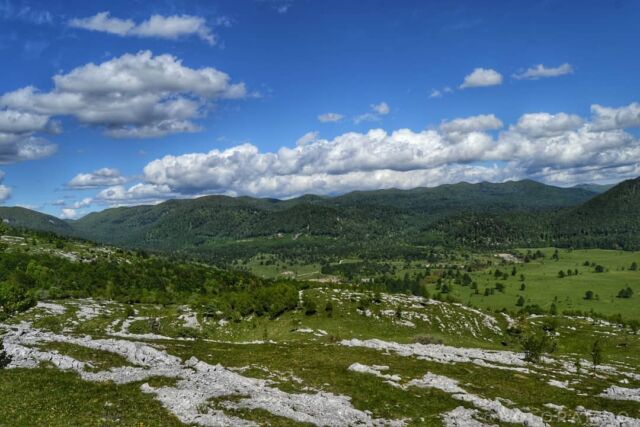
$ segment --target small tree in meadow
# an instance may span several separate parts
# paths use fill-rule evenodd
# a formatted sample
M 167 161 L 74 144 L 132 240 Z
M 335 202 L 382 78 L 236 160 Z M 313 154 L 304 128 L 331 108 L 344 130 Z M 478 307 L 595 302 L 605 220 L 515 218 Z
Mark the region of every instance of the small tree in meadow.
M 325 312 L 327 316 L 328 317 L 332 317 L 334 308 L 333 303 L 332 301 L 328 301 L 325 306 Z
M 523 307 L 525 303 L 525 298 L 523 296 L 519 296 L 518 300 L 517 298 L 516 306 L 521 307 Z
M 621 289 L 618 293 L 617 297 L 627 299 L 632 297 L 633 295 L 633 290 L 629 287 L 625 288 L 627 289 Z
M 584 300 L 593 300 L 594 296 L 594 295 L 593 291 L 589 290 L 585 292 Z
M 598 366 L 602 363 L 603 359 L 603 349 L 600 340 L 596 340 L 592 345 L 590 353 L 592 360 L 594 373 L 596 370 L 597 366 Z
M 0 369 L 2 369 L 8 366 L 12 359 L 6 352 L 4 348 L 4 344 L 1 340 L 0 343 Z
M 538 362 L 543 354 L 553 352 L 555 349 L 556 345 L 554 341 L 548 338 L 547 334 L 542 334 L 540 335 L 533 335 L 529 336 L 522 341 L 522 346 L 526 361 L 531 362 Z
M 305 315 L 310 316 L 314 315 L 317 311 L 317 307 L 315 301 L 307 297 L 305 297 L 303 301 L 303 308 Z

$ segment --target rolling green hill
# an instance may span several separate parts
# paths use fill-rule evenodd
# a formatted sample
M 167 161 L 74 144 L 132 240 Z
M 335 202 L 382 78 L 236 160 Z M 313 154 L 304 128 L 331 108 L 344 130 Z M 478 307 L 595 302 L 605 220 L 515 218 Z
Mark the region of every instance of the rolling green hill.
M 404 191 L 400 190 L 386 190 L 366 192 L 355 192 L 332 198 L 309 196 L 283 201 L 271 199 L 237 198 L 222 196 L 210 196 L 188 200 L 173 200 L 154 206 L 109 209 L 89 215 L 72 223 L 73 227 L 80 236 L 114 244 L 175 247 L 187 244 L 202 244 L 212 239 L 243 239 L 276 235 L 280 233 L 341 238 L 394 237 L 413 233 L 439 219 L 464 212 L 501 214 L 506 212 L 556 209 L 580 204 L 597 194 L 589 190 L 558 188 L 531 181 L 520 181 L 500 184 L 483 183 L 477 184 L 464 183 Z
M 581 204 L 568 208 L 538 212 L 511 211 L 500 214 L 491 213 L 483 214 L 462 214 L 448 217 L 435 224 L 432 230 L 440 241 L 487 248 L 496 247 L 517 247 L 552 246 L 582 248 L 598 248 L 636 250 L 640 249 L 640 177 L 621 183 Z
M 632 230 L 640 230 L 638 219 L 638 180 L 627 181 L 603 193 L 604 186 L 555 187 L 529 180 L 500 183 L 458 184 L 408 190 L 396 189 L 350 193 L 334 197 L 307 196 L 286 200 L 220 196 L 208 196 L 195 199 L 171 200 L 157 205 L 113 208 L 90 214 L 76 221 L 66 221 L 21 208 L 1 208 L 0 216 L 14 226 L 52 232 L 120 246 L 173 253 L 215 262 L 225 263 L 238 258 L 248 259 L 261 252 L 281 253 L 315 262 L 324 257 L 410 255 L 418 247 L 430 245 L 483 247 L 487 248 L 559 245 L 573 247 L 636 248 L 640 245 Z
M 0 207 L 0 217 L 3 222 L 15 228 L 21 228 L 46 232 L 50 232 L 62 235 L 68 235 L 74 232 L 71 225 L 64 221 L 56 217 L 20 207 Z
M 372 206 L 392 206 L 415 214 L 428 215 L 430 219 L 449 216 L 454 213 L 471 212 L 503 213 L 509 211 L 528 210 L 545 210 L 578 205 L 596 195 L 597 191 L 580 188 L 563 188 L 547 185 L 530 180 L 510 181 L 502 183 L 492 183 L 484 182 L 476 184 L 463 183 L 444 185 L 432 188 L 418 188 L 410 190 L 385 190 L 350 193 L 330 200 L 329 202 L 341 206 L 360 205 L 364 204 Z
M 602 246 L 615 248 L 632 249 L 640 249 L 640 177 L 622 182 L 610 190 L 559 216 L 554 225 L 559 239 L 564 243 L 576 247 L 585 247 Z

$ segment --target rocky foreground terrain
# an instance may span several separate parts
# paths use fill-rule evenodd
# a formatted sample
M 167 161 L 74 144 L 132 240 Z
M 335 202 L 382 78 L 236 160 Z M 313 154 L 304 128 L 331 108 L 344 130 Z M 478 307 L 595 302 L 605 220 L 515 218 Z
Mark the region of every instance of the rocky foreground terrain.
M 514 319 L 505 314 L 494 315 L 460 305 L 400 295 L 382 294 L 380 302 L 362 310 L 356 302 L 363 295 L 343 289 L 318 288 L 302 291 L 319 300 L 331 300 L 336 307 L 331 316 L 293 313 L 275 320 L 248 318 L 233 322 L 202 317 L 185 306 L 170 307 L 120 304 L 106 301 L 80 300 L 41 302 L 36 307 L 0 325 L 4 347 L 11 360 L 8 369 L 38 371 L 43 368 L 75 373 L 81 382 L 109 382 L 116 387 L 134 383 L 142 396 L 152 396 L 175 424 L 214 426 L 311 424 L 320 426 L 361 425 L 420 425 L 473 426 L 515 424 L 533 426 L 574 424 L 581 425 L 640 426 L 640 375 L 637 352 L 638 338 L 631 332 L 609 323 L 586 318 L 562 318 L 548 335 L 558 341 L 557 350 L 532 364 L 512 341 L 507 330 L 539 327 L 550 319 L 535 316 Z M 615 349 L 599 367 L 572 351 L 585 336 L 599 336 Z

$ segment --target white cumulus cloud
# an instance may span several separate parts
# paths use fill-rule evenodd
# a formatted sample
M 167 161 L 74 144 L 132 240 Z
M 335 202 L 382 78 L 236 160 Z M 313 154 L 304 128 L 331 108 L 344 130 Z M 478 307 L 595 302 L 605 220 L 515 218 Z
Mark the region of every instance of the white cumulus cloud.
M 107 10 L 92 16 L 84 18 L 74 18 L 69 21 L 69 26 L 82 29 L 113 34 L 120 36 L 126 36 L 149 37 L 167 39 L 176 39 L 188 36 L 196 36 L 211 45 L 216 44 L 216 38 L 212 30 L 207 24 L 205 19 L 201 17 L 188 15 L 180 15 L 164 16 L 156 14 L 141 22 L 137 23 L 130 19 L 113 18 Z
M 11 192 L 12 192 L 11 188 L 5 185 L 1 184 L 4 179 L 5 175 L 3 171 L 0 171 L 0 203 L 4 202 L 11 197 Z
M 519 79 L 527 79 L 534 80 L 544 78 L 556 77 L 573 73 L 573 68 L 569 63 L 565 63 L 557 67 L 546 67 L 542 64 L 539 64 L 513 76 L 514 78 Z
M 0 96 L 0 107 L 36 117 L 72 116 L 81 122 L 102 127 L 109 136 L 142 138 L 160 136 L 173 133 L 198 131 L 199 127 L 193 120 L 205 116 L 215 100 L 241 98 L 247 94 L 243 83 L 232 84 L 227 74 L 211 67 L 195 69 L 184 66 L 179 59 L 171 55 L 154 55 L 149 51 L 142 51 L 136 54 L 126 54 L 99 64 L 90 63 L 53 77 L 54 89 L 48 92 L 43 92 L 31 86 L 16 90 Z
M 363 122 L 372 121 L 378 121 L 383 116 L 389 114 L 390 110 L 389 106 L 386 102 L 382 102 L 378 104 L 371 104 L 370 106 L 371 112 L 365 113 L 358 115 L 353 118 L 354 123 L 358 124 Z
M 492 69 L 476 68 L 469 75 L 465 76 L 463 83 L 459 87 L 461 89 L 499 85 L 502 83 L 503 79 L 502 75 L 498 72 Z
M 48 156 L 54 153 L 57 147 L 44 139 L 34 136 L 35 133 L 42 132 L 52 134 L 59 133 L 61 128 L 58 122 L 51 120 L 49 116 L 4 108 L 6 109 L 0 109 L 0 163 L 13 163 L 28 160 L 33 160 Z
M 61 208 L 61 213 L 60 218 L 63 219 L 75 219 L 77 218 L 79 214 L 77 210 L 72 208 L 63 208 L 62 210 Z
M 331 113 L 325 113 L 318 116 L 318 120 L 323 123 L 330 122 L 337 122 L 343 119 L 345 117 L 341 114 L 337 113 L 333 113 L 329 112 Z
M 67 187 L 79 189 L 86 189 L 119 185 L 123 184 L 127 182 L 127 178 L 123 177 L 117 169 L 111 168 L 102 168 L 89 173 L 80 173 L 73 178 L 67 183 Z
M 382 102 L 378 104 L 373 104 L 370 106 L 374 112 L 375 112 L 380 115 L 385 115 L 389 113 L 390 112 L 390 108 L 386 102 Z
M 551 136 L 559 135 L 565 132 L 578 128 L 584 121 L 577 115 L 571 115 L 564 113 L 553 114 L 545 113 L 532 113 L 521 116 L 515 127 L 516 130 L 521 133 L 526 134 L 532 137 Z
M 608 130 L 629 128 L 640 127 L 640 104 L 635 102 L 625 106 L 617 108 L 605 107 L 597 104 L 591 106 L 591 110 L 593 117 L 593 128 L 596 130 Z
M 464 118 L 460 118 L 443 122 L 440 126 L 440 130 L 446 133 L 466 133 L 476 131 L 482 131 L 500 129 L 503 125 L 502 121 L 498 119 L 495 115 L 490 114 L 488 115 L 480 115 Z

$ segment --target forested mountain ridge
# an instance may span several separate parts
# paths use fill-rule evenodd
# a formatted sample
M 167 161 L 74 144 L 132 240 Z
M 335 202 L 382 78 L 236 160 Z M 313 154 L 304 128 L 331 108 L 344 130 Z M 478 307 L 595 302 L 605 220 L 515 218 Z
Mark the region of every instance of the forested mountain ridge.
M 568 189 L 549 186 L 531 181 L 520 181 L 498 184 L 486 183 L 474 184 L 462 183 L 431 188 L 419 188 L 411 190 L 384 190 L 365 192 L 355 192 L 335 197 L 304 196 L 299 198 L 281 201 L 272 199 L 234 198 L 223 196 L 209 196 L 188 200 L 173 200 L 154 206 L 143 206 L 109 209 L 89 215 L 71 224 L 81 237 L 117 244 L 126 244 L 143 241 L 149 242 L 170 239 L 191 239 L 195 242 L 204 239 L 240 239 L 286 233 L 301 233 L 310 235 L 339 237 L 347 235 L 370 236 L 388 236 L 423 228 L 438 219 L 463 212 L 476 213 L 501 213 L 515 211 L 543 210 L 574 206 L 596 196 L 595 192 L 583 189 Z
M 4 223 L 16 228 L 21 228 L 53 233 L 63 235 L 68 235 L 73 233 L 73 227 L 65 221 L 50 215 L 45 214 L 22 207 L 14 206 L 16 207 L 0 207 L 0 217 Z
M 440 240 L 465 245 L 485 247 L 513 247 L 554 246 L 580 248 L 600 248 L 636 250 L 640 249 L 640 178 L 635 178 L 621 183 L 581 204 L 572 207 L 534 213 L 526 212 L 508 212 L 504 214 L 468 215 L 463 214 L 446 218 L 435 225 L 433 230 Z
M 64 221 L 22 208 L 1 208 L 0 215 L 14 226 L 53 232 L 119 246 L 175 253 L 211 261 L 252 256 L 263 251 L 282 251 L 316 259 L 330 253 L 337 257 L 353 254 L 376 256 L 370 252 L 387 247 L 389 252 L 406 254 L 419 246 L 431 245 L 484 247 L 488 248 L 545 245 L 584 247 L 636 247 L 640 244 L 628 235 L 634 230 L 640 231 L 638 219 L 638 180 L 626 181 L 601 194 L 602 186 L 555 187 L 529 180 L 500 183 L 456 184 L 406 190 L 359 191 L 333 197 L 324 197 L 309 195 L 287 200 L 265 199 L 246 197 L 209 196 L 193 199 L 171 200 L 155 205 L 113 208 L 90 214 L 76 221 Z
M 608 191 L 558 216 L 554 224 L 554 228 L 559 239 L 565 244 L 575 247 L 588 247 L 600 245 L 612 246 L 616 245 L 625 249 L 635 249 L 640 248 L 640 177 L 622 182 Z

